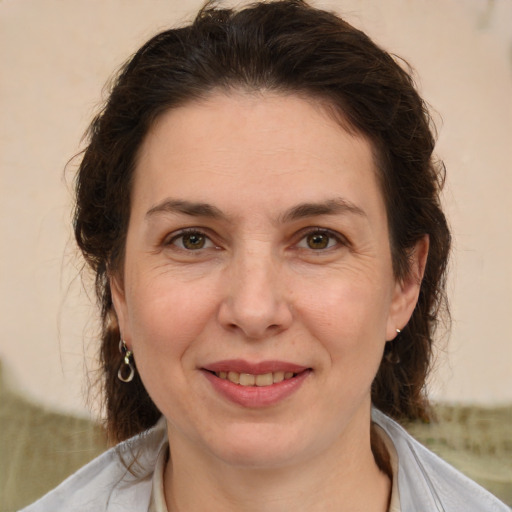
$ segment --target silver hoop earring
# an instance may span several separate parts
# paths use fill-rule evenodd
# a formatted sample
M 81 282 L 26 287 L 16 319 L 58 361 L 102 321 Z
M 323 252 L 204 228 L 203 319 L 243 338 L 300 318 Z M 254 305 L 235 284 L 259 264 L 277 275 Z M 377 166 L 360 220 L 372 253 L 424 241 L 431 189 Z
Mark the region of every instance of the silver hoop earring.
M 125 383 L 131 382 L 133 379 L 135 374 L 135 370 L 131 359 L 132 357 L 132 352 L 128 349 L 124 340 L 120 338 L 119 347 L 120 354 L 124 354 L 124 358 L 123 362 L 119 368 L 117 376 L 119 380 Z

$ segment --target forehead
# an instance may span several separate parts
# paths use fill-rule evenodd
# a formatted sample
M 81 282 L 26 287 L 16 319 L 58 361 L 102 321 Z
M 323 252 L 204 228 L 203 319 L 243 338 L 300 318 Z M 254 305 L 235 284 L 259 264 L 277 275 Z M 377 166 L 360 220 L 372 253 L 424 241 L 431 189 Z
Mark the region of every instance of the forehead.
M 351 196 L 348 200 L 363 202 L 370 197 L 380 196 L 376 181 L 376 171 L 371 144 L 362 136 L 347 132 L 320 101 L 293 95 L 236 92 L 228 94 L 215 93 L 203 100 L 193 102 L 165 112 L 150 129 L 139 152 L 134 183 L 134 196 L 145 195 L 145 201 L 155 204 L 167 194 L 193 196 L 192 200 L 210 200 L 213 193 L 219 201 L 230 198 L 264 199 L 273 204 L 302 199 L 308 201 L 324 200 L 326 195 Z

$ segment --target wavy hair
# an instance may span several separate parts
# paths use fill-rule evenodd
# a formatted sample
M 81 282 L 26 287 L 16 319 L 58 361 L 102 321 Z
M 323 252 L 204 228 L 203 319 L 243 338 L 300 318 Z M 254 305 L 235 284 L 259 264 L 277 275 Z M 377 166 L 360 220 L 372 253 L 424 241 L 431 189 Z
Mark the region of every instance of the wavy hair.
M 415 87 L 409 70 L 365 35 L 335 14 L 315 8 L 300 0 L 284 0 L 254 4 L 240 9 L 224 9 L 208 3 L 190 25 L 161 32 L 142 46 L 123 67 L 113 82 L 108 100 L 89 128 L 88 141 L 77 175 L 74 226 L 77 243 L 94 274 L 102 321 L 101 346 L 101 365 L 107 428 L 112 440 L 123 440 L 154 425 L 160 414 L 138 376 L 128 384 L 119 381 L 116 376 L 123 357 L 118 350 L 120 334 L 109 287 L 109 275 L 122 271 L 125 243 L 130 211 L 131 186 L 137 153 L 149 129 L 158 117 L 168 110 L 203 97 L 214 90 L 270 91 L 307 96 L 328 105 L 345 128 L 364 136 L 372 143 L 380 185 L 387 211 L 394 273 L 397 279 L 403 279 L 409 272 L 409 255 L 416 242 L 428 234 L 430 242 L 429 254 L 416 308 L 397 343 L 387 344 L 381 364 L 372 386 L 372 404 L 396 419 L 424 418 L 428 416 L 425 382 L 430 366 L 434 332 L 443 311 L 447 312 L 445 277 L 450 244 L 450 233 L 440 205 L 440 193 L 444 178 L 444 167 L 433 158 L 435 140 L 428 110 Z

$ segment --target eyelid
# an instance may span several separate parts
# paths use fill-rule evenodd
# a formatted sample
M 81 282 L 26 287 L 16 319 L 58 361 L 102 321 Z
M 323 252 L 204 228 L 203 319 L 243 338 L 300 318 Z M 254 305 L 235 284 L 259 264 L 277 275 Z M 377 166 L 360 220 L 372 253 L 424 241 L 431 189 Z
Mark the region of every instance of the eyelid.
M 187 227 L 172 232 L 164 237 L 162 241 L 162 245 L 167 247 L 173 245 L 179 250 L 187 252 L 198 252 L 202 250 L 214 248 L 217 249 L 219 248 L 219 244 L 215 243 L 212 236 L 207 229 L 198 227 Z M 193 235 L 196 234 L 203 236 L 210 242 L 212 246 L 198 249 L 196 251 L 188 250 L 178 246 L 174 242 L 180 238 L 187 235 Z
M 308 236 L 316 234 L 322 234 L 334 239 L 338 243 L 333 247 L 329 247 L 325 249 L 318 249 L 316 252 L 328 251 L 329 249 L 333 249 L 340 246 L 350 246 L 351 244 L 347 237 L 336 231 L 331 229 L 318 226 L 312 226 L 301 229 L 294 236 L 295 241 L 293 244 L 294 247 L 300 249 L 307 249 L 305 248 L 297 247 L 298 243 Z M 179 238 L 187 235 L 198 234 L 205 237 L 212 245 L 216 249 L 220 249 L 220 244 L 215 241 L 215 236 L 211 234 L 209 229 L 201 227 L 187 227 L 172 232 L 166 235 L 160 243 L 164 246 L 169 246 L 173 245 L 178 249 L 188 252 L 196 252 L 194 251 L 181 248 L 173 243 Z M 212 246 L 203 248 L 197 250 L 211 249 Z M 314 248 L 310 250 L 315 252 Z
M 318 227 L 320 226 L 314 226 L 301 229 L 296 235 L 297 242 L 294 244 L 296 248 L 299 243 L 303 240 L 308 236 L 318 234 L 326 235 L 336 240 L 337 244 L 333 247 L 329 247 L 325 249 L 319 249 L 315 251 L 314 249 L 308 249 L 314 252 L 325 252 L 336 248 L 340 246 L 351 246 L 350 242 L 347 237 L 336 231 L 328 228 Z M 299 249 L 303 249 L 302 247 L 298 247 Z

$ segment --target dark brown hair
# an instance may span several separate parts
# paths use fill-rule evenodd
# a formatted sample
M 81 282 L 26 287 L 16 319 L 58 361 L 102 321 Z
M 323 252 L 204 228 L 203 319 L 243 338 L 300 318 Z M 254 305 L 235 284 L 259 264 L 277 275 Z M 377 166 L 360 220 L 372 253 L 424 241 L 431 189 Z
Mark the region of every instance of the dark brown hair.
M 311 7 L 301 0 L 287 0 L 255 4 L 239 10 L 220 9 L 208 4 L 190 26 L 165 31 L 152 38 L 125 64 L 113 84 L 110 95 L 103 109 L 90 126 L 88 143 L 78 173 L 76 187 L 75 233 L 78 244 L 95 275 L 103 325 L 101 355 L 107 426 L 112 440 L 122 440 L 152 426 L 160 415 L 138 376 L 129 384 L 118 381 L 117 374 L 123 358 L 118 349 L 120 333 L 112 303 L 108 276 L 122 271 L 124 248 L 130 212 L 131 185 L 137 153 L 150 127 L 163 112 L 206 95 L 213 90 L 239 89 L 303 95 L 326 103 L 345 127 L 368 138 L 374 149 L 381 187 L 387 210 L 394 270 L 397 279 L 402 279 L 408 274 L 410 250 L 426 233 L 430 240 L 429 255 L 417 305 L 410 321 L 394 344 L 387 344 L 382 362 L 372 388 L 373 405 L 397 419 L 426 417 L 425 381 L 430 365 L 433 335 L 441 311 L 446 304 L 445 275 L 451 236 L 438 200 L 445 170 L 433 158 L 434 140 L 426 107 L 416 90 L 410 74 L 365 35 L 334 14 Z

